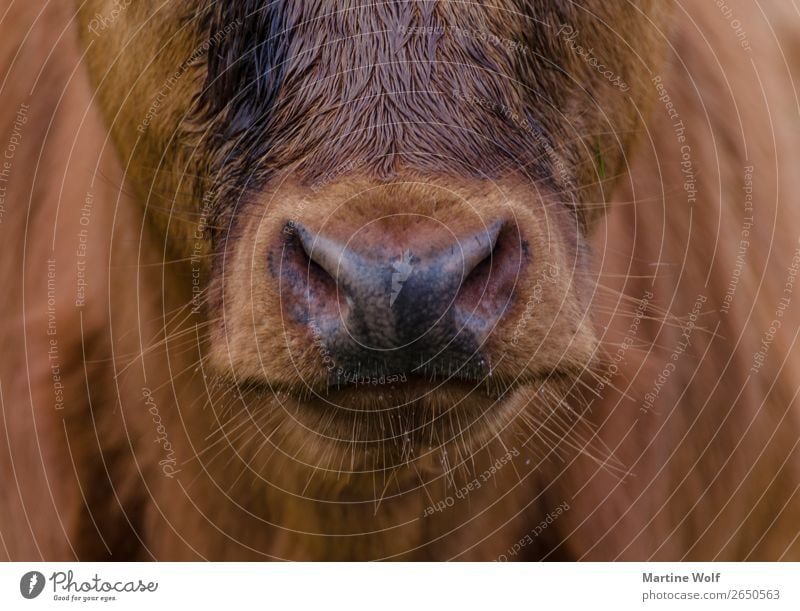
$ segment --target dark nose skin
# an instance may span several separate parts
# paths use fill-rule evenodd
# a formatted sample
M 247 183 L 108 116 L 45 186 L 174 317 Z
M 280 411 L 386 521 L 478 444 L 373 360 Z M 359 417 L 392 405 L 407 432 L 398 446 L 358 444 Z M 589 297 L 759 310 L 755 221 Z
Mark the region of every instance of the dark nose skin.
M 487 366 L 480 347 L 508 308 L 521 265 L 521 248 L 513 246 L 520 241 L 503 221 L 499 220 L 457 236 L 444 227 L 428 221 L 402 234 L 389 236 L 378 230 L 359 232 L 344 238 L 329 232 L 315 232 L 298 223 L 292 225 L 299 247 L 293 256 L 304 256 L 306 261 L 294 263 L 305 266 L 303 306 L 316 341 L 322 341 L 334 362 L 334 373 L 346 378 L 405 373 L 441 376 L 476 377 Z M 294 291 L 294 300 L 301 295 Z

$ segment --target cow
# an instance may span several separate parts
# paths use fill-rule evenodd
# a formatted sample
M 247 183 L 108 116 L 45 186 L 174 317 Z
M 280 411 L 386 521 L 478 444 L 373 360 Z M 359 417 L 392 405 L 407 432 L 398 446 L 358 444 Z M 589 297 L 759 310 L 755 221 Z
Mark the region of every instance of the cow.
M 731 0 L 700 3 L 660 0 L 461 3 L 441 0 L 311 2 L 82 0 L 76 3 L 8 2 L 3 10 L 0 235 L 5 246 L 0 400 L 2 411 L 0 550 L 10 560 L 800 560 L 798 361 L 800 243 L 796 208 L 798 143 L 798 19 L 787 6 Z

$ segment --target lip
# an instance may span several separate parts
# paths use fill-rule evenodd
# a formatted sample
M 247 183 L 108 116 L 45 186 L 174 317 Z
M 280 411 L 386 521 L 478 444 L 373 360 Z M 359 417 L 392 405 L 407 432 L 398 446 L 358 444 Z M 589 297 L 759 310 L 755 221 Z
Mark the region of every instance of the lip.
M 442 380 L 433 382 L 414 376 L 407 376 L 406 382 L 398 384 L 350 385 L 338 387 L 316 388 L 296 382 L 290 385 L 253 381 L 246 383 L 248 396 L 286 422 L 304 446 L 314 440 L 308 447 L 324 448 L 343 445 L 351 451 L 356 448 L 401 460 L 408 448 L 419 448 L 435 446 L 455 441 L 480 445 L 496 434 L 498 425 L 512 420 L 518 404 L 514 399 L 521 386 L 508 381 L 503 385 L 493 383 L 495 378 L 480 381 Z
M 437 392 L 448 393 L 480 393 L 485 396 L 485 385 L 492 379 L 452 378 L 431 379 L 413 374 L 400 374 L 395 381 L 393 376 L 385 377 L 367 377 L 351 380 L 347 384 L 333 385 L 329 386 L 327 390 L 328 394 L 363 391 L 367 393 L 371 391 L 388 391 L 396 395 L 423 397 Z
M 455 434 L 453 422 L 474 420 L 498 408 L 504 400 L 504 393 L 487 391 L 486 387 L 477 383 L 451 381 L 432 384 L 423 380 L 409 379 L 406 383 L 392 386 L 349 386 L 295 398 L 295 404 L 299 412 L 314 417 L 324 417 L 327 422 L 343 425 L 341 437 L 352 435 L 352 423 L 369 428 L 381 427 L 394 418 L 410 430 L 435 429 L 440 432 Z M 369 436 L 373 440 L 384 437 L 376 432 Z M 461 418 L 447 417 L 448 413 L 459 414 Z
M 381 378 L 370 378 L 368 384 L 366 378 L 346 384 L 334 385 L 323 388 L 307 386 L 299 392 L 287 392 L 300 409 L 320 410 L 334 408 L 343 412 L 372 413 L 398 411 L 412 409 L 424 412 L 434 410 L 439 412 L 454 408 L 466 411 L 484 410 L 493 404 L 502 402 L 514 387 L 497 383 L 491 378 L 475 380 L 442 379 L 433 381 L 414 375 L 406 375 L 404 380 L 381 383 Z
M 382 385 L 396 383 L 405 383 L 411 380 L 430 383 L 461 382 L 481 382 L 487 377 L 492 377 L 491 368 L 483 358 L 476 356 L 468 354 L 465 359 L 455 362 L 439 363 L 432 359 L 426 360 L 420 356 L 420 365 L 409 369 L 404 362 L 396 363 L 387 361 L 371 366 L 360 367 L 360 363 L 353 363 L 352 366 L 344 367 L 337 364 L 328 367 L 327 384 L 335 387 L 354 385 Z

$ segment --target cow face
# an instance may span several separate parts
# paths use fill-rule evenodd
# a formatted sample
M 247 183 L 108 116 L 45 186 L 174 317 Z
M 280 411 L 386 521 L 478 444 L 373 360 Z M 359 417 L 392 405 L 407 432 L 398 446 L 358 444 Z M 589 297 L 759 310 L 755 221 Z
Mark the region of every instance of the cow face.
M 132 185 L 175 257 L 191 261 L 193 279 L 179 278 L 197 320 L 204 367 L 249 405 L 287 421 L 298 448 L 313 448 L 317 464 L 340 462 L 335 450 L 344 448 L 355 462 L 375 453 L 391 464 L 413 452 L 452 446 L 472 451 L 514 423 L 529 422 L 530 413 L 566 409 L 580 372 L 594 363 L 597 342 L 588 305 L 594 287 L 587 272 L 590 254 L 585 241 L 623 164 L 648 99 L 647 70 L 658 58 L 663 12 L 655 0 L 623 2 L 504 1 L 492 5 L 421 1 L 366 3 L 219 1 L 126 4 L 96 0 L 81 8 L 82 34 L 99 98 Z

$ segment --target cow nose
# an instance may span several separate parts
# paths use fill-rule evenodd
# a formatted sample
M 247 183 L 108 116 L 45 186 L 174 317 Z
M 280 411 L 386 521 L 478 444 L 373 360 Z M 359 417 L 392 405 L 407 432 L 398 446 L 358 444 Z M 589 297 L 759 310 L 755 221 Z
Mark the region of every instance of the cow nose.
M 457 234 L 432 219 L 421 217 L 398 232 L 389 225 L 379 222 L 347 236 L 331 231 L 315 231 L 295 222 L 293 228 L 299 247 L 293 255 L 305 259 L 294 263 L 303 267 L 302 296 L 295 290 L 293 298 L 304 300 L 300 308 L 316 339 L 323 342 L 340 371 L 365 374 L 428 371 L 447 368 L 452 371 L 483 361 L 479 349 L 507 309 L 521 265 L 521 249 L 515 246 L 514 233 L 506 222 L 498 220 L 477 229 Z

